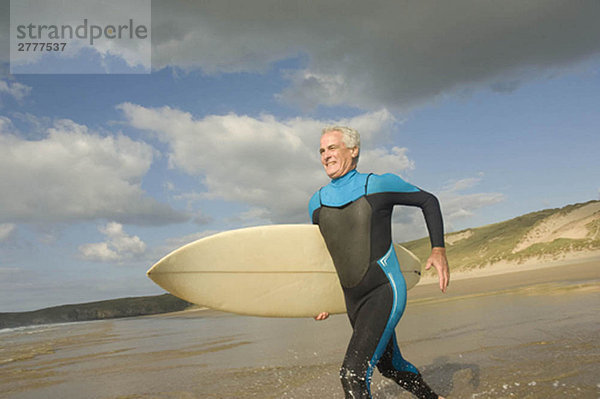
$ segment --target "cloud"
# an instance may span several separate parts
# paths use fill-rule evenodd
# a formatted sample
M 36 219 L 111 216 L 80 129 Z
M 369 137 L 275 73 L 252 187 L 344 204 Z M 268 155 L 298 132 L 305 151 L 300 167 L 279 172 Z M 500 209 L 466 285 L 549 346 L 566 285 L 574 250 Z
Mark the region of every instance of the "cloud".
M 463 192 L 475 187 L 483 180 L 483 173 L 476 177 L 470 177 L 450 182 L 440 189 L 430 191 L 439 199 L 443 214 L 445 231 L 450 232 L 455 230 L 454 226 L 462 221 L 475 215 L 479 209 L 499 203 L 505 200 L 504 194 L 500 193 L 465 193 Z M 395 212 L 393 223 L 394 240 L 403 242 L 420 238 L 428 235 L 421 210 L 414 208 L 404 208 Z
M 363 147 L 359 167 L 369 170 L 399 173 L 413 167 L 404 149 L 395 147 L 389 150 L 379 147 L 370 147 L 374 143 L 385 144 L 390 131 L 398 123 L 388 111 L 383 110 L 336 121 L 324 121 L 306 118 L 279 120 L 269 114 L 256 118 L 234 114 L 218 116 L 212 115 L 197 120 L 192 114 L 171 107 L 149 108 L 127 103 L 119 106 L 129 124 L 139 129 L 157 132 L 160 139 L 169 145 L 168 157 L 170 166 L 200 178 L 205 190 L 201 195 L 195 192 L 194 198 L 217 199 L 247 204 L 251 209 L 240 217 L 247 221 L 252 219 L 275 222 L 307 222 L 307 200 L 318 188 L 328 182 L 319 160 L 318 150 L 321 128 L 326 125 L 338 124 L 356 127 L 361 132 Z
M 19 102 L 23 102 L 21 101 L 30 94 L 32 87 L 22 84 L 18 82 L 9 82 L 0 80 L 0 94 L 6 94 L 12 97 Z
M 455 180 L 447 183 L 445 187 L 443 188 L 443 192 L 448 193 L 456 193 L 473 187 L 480 183 L 483 178 L 483 174 L 481 174 L 477 177 L 473 177 L 465 178 L 459 180 Z
M 160 244 L 156 245 L 150 247 L 146 256 L 147 264 L 153 264 L 157 262 L 165 256 L 175 250 L 183 246 L 198 240 L 222 232 L 219 230 L 206 230 L 183 236 L 169 238 Z
M 313 109 L 317 105 L 333 106 L 346 103 L 352 103 L 351 98 L 354 94 L 347 77 L 339 73 L 324 74 L 315 72 L 308 70 L 301 70 L 299 71 L 286 71 L 285 76 L 291 84 L 280 94 L 276 95 L 277 98 L 291 104 L 307 110 Z
M 444 204 L 444 214 L 450 225 L 458 220 L 473 216 L 478 209 L 504 201 L 506 197 L 501 193 L 483 193 L 463 195 L 458 194 L 450 195 L 447 193 L 441 193 L 440 196 Z
M 82 258 L 89 261 L 110 262 L 118 262 L 138 256 L 142 255 L 146 249 L 146 244 L 137 236 L 130 236 L 124 232 L 121 224 L 114 222 L 110 222 L 105 226 L 99 228 L 99 231 L 106 236 L 107 241 L 103 242 L 86 244 L 80 246 L 79 251 Z
M 213 2 L 153 1 L 153 68 L 174 66 L 188 70 L 201 69 L 206 73 L 265 72 L 277 61 L 296 58 L 300 67 L 284 72 L 290 84 L 280 94 L 280 98 L 299 106 L 311 108 L 318 104 L 356 106 L 364 109 L 397 108 L 404 109 L 420 105 L 446 93 L 485 86 L 501 92 L 513 90 L 526 81 L 550 76 L 571 65 L 600 53 L 600 10 L 597 0 L 583 0 L 574 4 L 562 1 L 533 0 L 529 1 L 513 0 L 499 1 L 461 0 L 442 2 L 434 0 L 410 1 L 383 0 L 371 2 L 346 2 L 332 1 L 317 3 L 279 2 L 255 0 L 249 8 L 244 0 Z
M 5 132 L 9 132 L 12 130 L 14 130 L 14 126 L 9 118 L 2 116 L 0 116 L 0 134 Z
M 444 215 L 450 231 L 453 229 L 453 224 L 465 218 L 473 216 L 478 209 L 504 201 L 506 197 L 501 193 L 473 193 L 465 194 L 463 192 L 476 186 L 482 181 L 484 176 L 481 172 L 478 177 L 472 177 L 450 182 L 440 191 L 439 196 L 440 200 L 443 204 Z
M 361 166 L 366 164 L 370 165 L 369 172 L 380 174 L 387 173 L 395 173 L 401 175 L 404 170 L 411 170 L 415 168 L 414 162 L 407 157 L 408 149 L 394 146 L 389 150 L 378 148 L 363 153 L 360 157 L 360 162 Z
M 192 221 L 197 224 L 199 225 L 203 225 L 211 223 L 214 219 L 209 215 L 206 214 L 202 212 L 198 212 L 193 218 Z
M 163 224 L 185 221 L 188 217 L 149 197 L 141 188 L 141 183 L 153 160 L 153 149 L 145 143 L 136 142 L 122 135 L 100 135 L 70 120 L 60 120 L 47 130 L 46 136 L 39 140 L 26 140 L 7 130 L 12 126 L 5 117 L 0 125 L 0 200 L 0 222 L 54 223 L 106 219 L 125 223 L 148 224 Z
M 3 223 L 5 224 L 0 224 L 0 243 L 6 241 L 13 236 L 13 235 L 16 230 L 16 225 L 11 223 Z

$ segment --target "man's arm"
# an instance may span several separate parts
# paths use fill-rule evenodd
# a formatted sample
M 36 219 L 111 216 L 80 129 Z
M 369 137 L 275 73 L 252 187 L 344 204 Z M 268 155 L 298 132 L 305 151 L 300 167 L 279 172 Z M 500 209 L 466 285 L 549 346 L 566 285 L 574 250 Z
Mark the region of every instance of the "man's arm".
M 449 284 L 450 276 L 448 261 L 447 260 L 444 239 L 443 221 L 439 202 L 433 194 L 420 190 L 419 192 L 411 193 L 407 195 L 409 201 L 414 202 L 411 204 L 406 204 L 420 207 L 423 213 L 429 234 L 431 244 L 432 248 L 430 256 L 427 260 L 425 269 L 428 270 L 432 267 L 436 269 L 438 276 L 440 289 L 444 294 Z
M 426 270 L 428 270 L 433 266 L 436 270 L 438 274 L 440 290 L 445 293 L 450 281 L 450 275 L 448 263 L 446 256 L 446 252 L 445 248 L 441 247 L 433 247 L 430 255 L 427 261 L 426 266 Z
M 444 239 L 444 234 L 443 221 L 439 202 L 434 195 L 420 189 L 418 192 L 407 194 L 407 200 L 413 204 L 406 204 L 420 207 L 424 216 L 429 235 L 432 248 L 431 253 L 426 263 L 426 271 L 433 267 L 436 269 L 438 276 L 440 289 L 444 294 L 449 284 L 450 276 L 449 267 L 446 254 Z
M 380 175 L 382 176 L 375 175 L 370 179 L 368 188 L 369 194 L 382 193 L 391 194 L 390 199 L 393 205 L 402 205 L 419 207 L 422 211 L 428 231 L 432 250 L 426 264 L 426 270 L 428 270 L 433 266 L 437 271 L 442 292 L 445 292 L 449 283 L 449 269 L 445 251 L 443 222 L 440 205 L 438 200 L 434 195 L 419 188 L 405 181 L 398 176 L 391 174 Z

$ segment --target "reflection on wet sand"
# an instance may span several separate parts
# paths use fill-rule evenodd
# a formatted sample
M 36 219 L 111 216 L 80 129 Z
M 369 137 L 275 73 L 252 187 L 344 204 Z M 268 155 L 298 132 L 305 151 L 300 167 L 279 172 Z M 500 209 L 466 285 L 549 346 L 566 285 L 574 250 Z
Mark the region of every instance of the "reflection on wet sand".
M 271 319 L 236 316 L 207 310 L 197 310 L 160 316 L 4 330 L 0 332 L 0 398 L 43 398 L 56 397 L 121 399 L 130 398 L 343 398 L 337 372 L 351 331 L 344 315 L 318 323 L 310 319 Z M 447 296 L 437 293 L 435 285 L 420 286 L 410 292 L 407 310 L 397 329 L 399 343 L 405 357 L 415 363 L 435 388 L 449 398 L 545 398 L 549 397 L 594 398 L 599 397 L 600 346 L 598 342 L 597 316 L 600 309 L 599 261 L 484 278 L 454 281 Z M 376 373 L 372 390 L 375 398 L 411 398 L 399 388 Z

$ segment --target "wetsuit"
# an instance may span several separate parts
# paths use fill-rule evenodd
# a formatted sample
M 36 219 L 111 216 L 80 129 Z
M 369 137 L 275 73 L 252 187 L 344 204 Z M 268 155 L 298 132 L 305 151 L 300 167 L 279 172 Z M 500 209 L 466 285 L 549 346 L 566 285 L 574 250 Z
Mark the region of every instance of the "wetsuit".
M 347 311 L 353 331 L 341 369 L 340 375 L 346 398 L 371 398 L 370 381 L 375 365 L 385 377 L 395 380 L 399 385 L 419 398 L 427 399 L 439 397 L 423 381 L 417 369 L 402 357 L 396 341 L 394 329 L 403 313 L 406 302 L 406 285 L 398 263 L 391 239 L 391 218 L 394 205 L 418 206 L 422 209 L 429 233 L 432 246 L 443 247 L 443 225 L 439 204 L 435 196 L 420 189 L 391 174 L 375 175 L 362 174 L 353 170 L 315 192 L 309 203 L 309 211 L 314 224 L 318 224 L 333 260 L 344 292 Z

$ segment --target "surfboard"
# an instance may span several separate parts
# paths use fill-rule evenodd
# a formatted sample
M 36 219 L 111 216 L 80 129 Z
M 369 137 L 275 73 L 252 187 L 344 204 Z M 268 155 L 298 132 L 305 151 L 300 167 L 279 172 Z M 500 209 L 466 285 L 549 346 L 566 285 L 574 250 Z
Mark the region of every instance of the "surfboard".
M 346 312 L 342 290 L 333 263 L 317 225 L 272 225 L 246 228 L 219 233 L 188 244 L 167 255 L 149 269 L 147 275 L 159 286 L 176 296 L 192 303 L 218 310 L 246 315 L 273 317 L 312 317 L 324 311 L 334 314 Z M 402 246 L 395 244 L 396 253 L 408 288 L 412 288 L 419 281 L 421 266 L 418 258 Z

